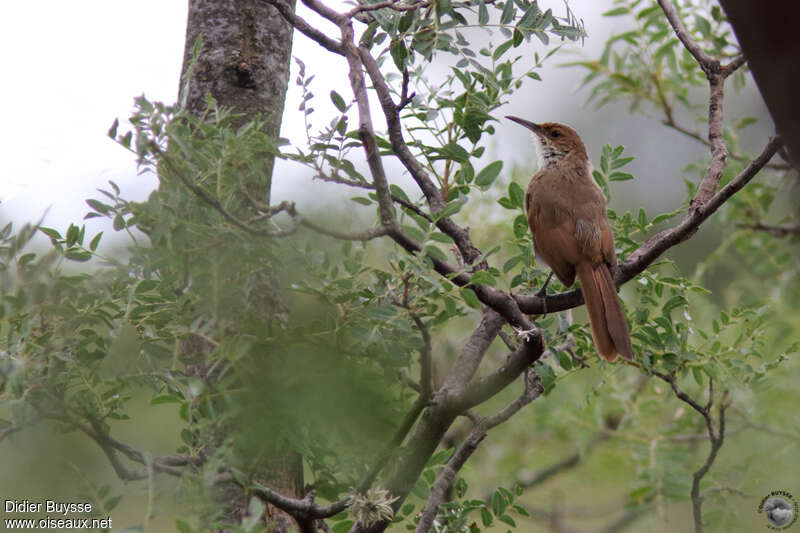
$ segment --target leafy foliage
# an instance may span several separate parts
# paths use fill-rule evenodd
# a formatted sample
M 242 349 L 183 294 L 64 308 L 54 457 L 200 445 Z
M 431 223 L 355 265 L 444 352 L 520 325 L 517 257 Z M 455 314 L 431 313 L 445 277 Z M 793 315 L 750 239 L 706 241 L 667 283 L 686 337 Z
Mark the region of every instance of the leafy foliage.
M 316 120 L 311 69 L 297 59 L 307 143 L 297 147 L 264 135 L 261 117 L 244 117 L 208 98 L 207 114 L 197 118 L 174 106 L 137 98 L 130 131 L 122 132 L 116 120 L 108 135 L 136 155 L 140 171 L 156 173 L 160 185 L 145 203 L 130 202 L 115 183 L 88 201 L 87 218 L 108 218 L 114 230 L 126 233 L 131 247 L 124 253 L 106 251 L 103 233 L 87 237 L 85 226 L 4 228 L 0 234 L 0 332 L 0 425 L 24 427 L 46 419 L 65 432 L 81 431 L 106 447 L 113 422 L 132 424 L 130 400 L 145 393 L 151 405 L 174 404 L 178 411 L 172 431 L 181 441 L 174 451 L 190 460 L 181 482 L 197 512 L 177 522 L 180 531 L 206 531 L 225 522 L 210 493 L 214 474 L 227 471 L 245 489 L 249 511 L 239 526 L 243 532 L 257 529 L 266 508 L 253 494 L 259 468 L 282 449 L 297 450 L 318 498 L 332 502 L 351 496 L 375 465 L 406 452 L 388 443 L 424 386 L 417 378 L 431 332 L 435 337 L 434 367 L 446 365 L 481 303 L 474 292 L 433 271 L 432 258 L 451 261 L 453 240 L 435 224 L 445 216 L 470 223 L 482 198 L 503 208 L 500 217 L 479 216 L 487 268 L 473 272 L 470 282 L 520 293 L 534 293 L 548 273 L 536 260 L 524 212 L 521 179 L 500 160 L 486 160 L 499 109 L 515 91 L 541 81 L 538 68 L 560 48 L 550 40 L 579 41 L 587 35 L 571 10 L 563 18 L 529 0 L 454 2 L 442 0 L 413 10 L 375 9 L 361 40 L 373 52 L 402 107 L 401 117 L 412 155 L 430 171 L 447 202 L 440 214 L 430 215 L 415 189 L 390 184 L 402 229 L 424 248 L 415 256 L 381 240 L 338 243 L 305 230 L 293 204 L 271 211 L 260 196 L 267 182 L 264 160 L 272 156 L 313 169 L 317 178 L 366 191 L 352 198 L 354 211 L 373 214 L 379 199 L 358 158 L 362 143 L 350 98 L 325 88 L 336 114 Z M 796 256 L 778 240 L 737 230 L 693 272 L 666 258 L 648 269 L 622 291 L 638 361 L 628 367 L 597 362 L 587 324 L 554 313 L 536 319 L 552 352 L 534 366 L 547 395 L 537 403 L 536 418 L 498 430 L 533 450 L 590 442 L 592 434 L 613 435 L 619 444 L 618 477 L 603 463 L 607 487 L 621 486 L 629 510 L 686 501 L 698 456 L 685 453 L 685 436 L 698 434 L 696 412 L 685 413 L 659 375 L 672 377 L 693 398 L 702 398 L 712 383 L 739 404 L 756 397 L 753 412 L 764 410 L 773 394 L 787 393 L 789 355 L 796 351 Z M 601 105 L 619 98 L 637 109 L 651 103 L 672 127 L 678 126 L 676 104 L 692 113 L 698 110 L 691 88 L 703 80 L 695 61 L 677 42 L 655 1 L 617 0 L 605 16 L 627 18 L 633 29 L 610 38 L 600 58 L 575 64 L 588 70 L 589 99 Z M 504 480 L 485 481 L 475 467 L 456 479 L 453 497 L 438 508 L 433 531 L 471 533 L 494 527 L 526 529 L 529 501 L 521 486 L 495 488 L 487 498 L 476 495 Z M 693 37 L 711 54 L 727 57 L 738 51 L 720 8 L 704 1 L 677 3 Z M 685 205 L 654 217 L 642 208 L 609 213 L 621 261 L 687 206 L 695 184 L 690 178 Z M 780 204 L 780 181 L 766 178 L 734 198 L 722 216 L 725 223 L 759 220 Z M 431 488 L 452 452 L 448 448 L 434 453 L 392 520 L 397 530 L 414 530 Z M 622 146 L 605 145 L 593 177 L 608 197 L 637 178 L 624 168 L 633 159 Z M 733 262 L 749 270 L 741 295 L 725 301 L 705 288 L 707 270 L 739 272 Z M 522 445 L 495 454 L 514 459 L 496 469 L 516 481 L 521 464 L 542 458 L 526 456 Z M 120 502 L 111 486 L 88 483 L 91 499 L 108 512 Z M 713 487 L 751 483 L 752 475 L 731 469 L 713 480 Z M 725 136 L 731 151 L 740 149 L 737 132 L 753 122 L 746 117 L 731 120 Z M 351 508 L 329 519 L 334 532 L 348 531 L 357 517 Z M 718 497 L 709 516 L 723 526 L 730 499 Z M 451 66 L 440 82 L 430 80 L 430 65 L 441 59 Z M 51 240 L 43 254 L 27 251 L 37 231 Z M 387 132 L 376 133 L 382 157 L 396 154 Z M 325 224 L 338 226 L 338 213 L 312 214 Z M 486 32 L 489 42 L 475 51 L 473 32 Z M 727 167 L 723 183 L 742 169 L 736 159 Z M 508 391 L 479 409 L 492 410 L 509 397 Z M 705 167 L 700 163 L 685 170 L 691 176 Z

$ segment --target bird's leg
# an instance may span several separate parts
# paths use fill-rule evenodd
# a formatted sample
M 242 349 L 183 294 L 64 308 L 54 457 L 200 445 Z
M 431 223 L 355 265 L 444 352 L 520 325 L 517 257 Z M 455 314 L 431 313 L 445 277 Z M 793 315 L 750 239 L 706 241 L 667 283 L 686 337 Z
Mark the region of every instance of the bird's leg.
M 551 270 L 544 284 L 536 294 L 536 296 L 543 299 L 543 306 L 544 310 L 543 311 L 542 316 L 546 316 L 547 312 L 546 297 L 547 293 L 546 292 L 547 287 L 553 275 L 553 271 Z
M 553 275 L 553 271 L 551 270 L 544 284 L 536 294 L 536 296 L 543 299 L 543 305 L 544 309 L 542 314 L 538 316 L 546 316 L 547 312 L 546 301 L 546 289 Z M 518 338 L 520 338 L 523 342 L 527 341 L 534 332 L 536 332 L 536 328 L 528 330 L 518 329 L 520 328 L 513 328 Z

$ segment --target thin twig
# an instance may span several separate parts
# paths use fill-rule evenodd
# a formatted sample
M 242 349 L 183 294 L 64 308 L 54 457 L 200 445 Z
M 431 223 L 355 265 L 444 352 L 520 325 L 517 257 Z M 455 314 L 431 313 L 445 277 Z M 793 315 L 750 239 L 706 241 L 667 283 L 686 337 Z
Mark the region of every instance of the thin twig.
M 0 431 L 0 442 L 1 442 L 8 437 L 13 434 L 22 430 L 24 426 L 18 425 L 12 425 Z
M 261 499 L 290 514 L 301 519 L 315 518 L 316 519 L 327 518 L 337 514 L 345 510 L 347 505 L 347 499 L 341 500 L 327 506 L 319 506 L 314 503 L 313 491 L 308 493 L 303 499 L 296 499 L 287 497 L 282 495 L 276 491 L 262 484 L 255 482 L 249 489 Z M 232 476 L 229 478 L 218 478 L 217 483 L 221 480 L 233 480 Z
M 772 225 L 764 224 L 760 221 L 752 224 L 740 224 L 736 226 L 743 229 L 749 229 L 755 231 L 763 231 L 780 238 L 795 235 L 800 235 L 800 224 L 796 225 Z
M 611 437 L 611 433 L 607 431 L 600 431 L 593 436 L 583 450 L 577 451 L 558 461 L 546 467 L 539 470 L 531 476 L 518 479 L 517 484 L 524 489 L 532 488 L 545 482 L 558 474 L 578 466 L 583 458 L 598 444 L 607 440 Z
M 726 411 L 729 406 L 727 399 L 727 391 L 723 392 L 718 409 L 718 426 L 715 431 L 712 413 L 712 408 L 714 404 L 713 379 L 709 379 L 709 397 L 705 406 L 701 405 L 678 386 L 676 376 L 672 374 L 665 374 L 654 370 L 653 374 L 670 384 L 673 391 L 679 399 L 690 406 L 702 416 L 705 422 L 710 443 L 710 449 L 707 458 L 698 470 L 693 473 L 691 492 L 691 496 L 695 533 L 703 533 L 702 506 L 704 498 L 700 492 L 700 483 L 712 466 L 724 441 L 725 435 Z
M 293 8 L 285 2 L 281 0 L 265 0 L 275 7 L 286 21 L 299 31 L 322 46 L 323 48 L 340 55 L 344 55 L 344 51 L 342 47 L 338 42 L 312 26 L 302 18 L 296 15 Z
M 688 31 L 682 22 L 670 0 L 657 0 L 666 16 L 677 37 L 696 60 L 705 73 L 707 74 L 715 68 L 718 70 L 720 65 L 717 59 L 707 54 L 691 37 Z

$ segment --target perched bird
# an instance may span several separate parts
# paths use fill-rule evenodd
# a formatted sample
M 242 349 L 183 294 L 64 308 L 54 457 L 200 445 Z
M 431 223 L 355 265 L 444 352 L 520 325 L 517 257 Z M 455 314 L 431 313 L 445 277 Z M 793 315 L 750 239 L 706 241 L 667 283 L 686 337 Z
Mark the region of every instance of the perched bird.
M 507 117 L 533 131 L 539 159 L 539 170 L 532 177 L 525 196 L 525 209 L 532 234 L 537 257 L 542 258 L 564 285 L 571 286 L 578 275 L 589 316 L 594 342 L 599 355 L 607 361 L 614 361 L 618 354 L 627 359 L 632 359 L 633 353 L 629 332 L 617 294 L 612 275 L 617 266 L 613 235 L 607 218 L 605 196 L 592 178 L 588 153 L 578 133 L 568 126 L 557 123 L 538 124 L 516 117 Z

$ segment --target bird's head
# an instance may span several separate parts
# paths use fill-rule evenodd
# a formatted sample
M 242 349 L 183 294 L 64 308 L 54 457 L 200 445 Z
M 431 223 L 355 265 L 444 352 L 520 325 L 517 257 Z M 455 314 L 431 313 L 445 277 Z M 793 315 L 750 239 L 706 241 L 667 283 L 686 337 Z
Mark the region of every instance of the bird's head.
M 576 131 L 568 126 L 558 123 L 549 122 L 538 124 L 515 116 L 505 116 L 509 119 L 527 128 L 532 131 L 539 158 L 540 166 L 544 167 L 557 162 L 567 157 L 581 159 L 588 162 L 588 154 L 584 144 Z

